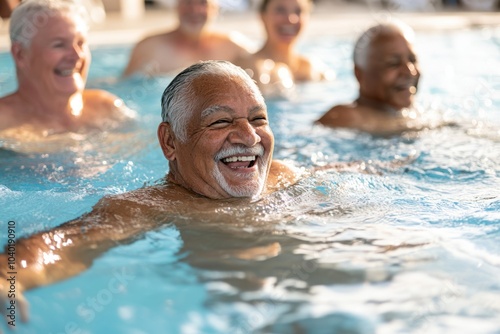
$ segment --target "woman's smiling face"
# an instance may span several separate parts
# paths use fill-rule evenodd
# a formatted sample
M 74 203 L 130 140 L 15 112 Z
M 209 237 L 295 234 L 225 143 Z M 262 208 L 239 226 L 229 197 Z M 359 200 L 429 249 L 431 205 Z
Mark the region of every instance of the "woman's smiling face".
M 91 55 L 87 40 L 87 26 L 80 20 L 68 14 L 62 13 L 50 17 L 45 24 L 39 26 L 28 47 L 21 50 L 21 56 L 17 61 L 18 68 L 28 80 L 37 82 L 36 86 L 41 87 L 49 94 L 69 96 L 79 91 L 84 91 L 91 59 Z
M 270 0 L 267 4 L 265 8 L 261 13 L 261 17 L 269 39 L 271 42 L 289 44 L 295 42 L 305 24 L 306 25 L 309 18 L 309 13 L 310 7 L 309 0 Z

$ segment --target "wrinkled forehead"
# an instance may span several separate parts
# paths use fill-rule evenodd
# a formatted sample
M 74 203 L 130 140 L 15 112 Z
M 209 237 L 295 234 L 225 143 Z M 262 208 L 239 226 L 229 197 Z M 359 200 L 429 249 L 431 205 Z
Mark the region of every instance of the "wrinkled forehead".
M 413 52 L 413 45 L 408 39 L 402 31 L 396 30 L 387 30 L 379 33 L 373 37 L 369 46 L 370 54 L 373 56 L 388 54 L 392 52 L 400 51 L 399 49 L 403 48 L 412 52 Z
M 249 78 L 245 78 L 236 74 L 214 74 L 210 73 L 201 75 L 193 80 L 191 85 L 191 89 L 197 102 L 211 101 L 219 99 L 222 100 L 248 100 L 248 103 L 253 103 L 260 104 L 265 102 L 256 84 Z
M 42 42 L 58 37 L 65 37 L 77 34 L 86 38 L 88 34 L 88 25 L 84 18 L 74 13 L 67 11 L 59 11 L 53 13 L 52 16 L 37 27 L 31 31 L 32 39 Z
M 302 8 L 303 9 L 309 9 L 311 2 L 311 0 L 264 0 L 261 5 L 260 10 L 262 12 L 266 12 L 269 7 L 282 6 L 298 6 Z
M 238 110 L 252 111 L 261 110 L 267 112 L 266 104 L 259 90 L 254 84 L 250 85 L 247 81 L 238 76 L 205 74 L 193 80 L 190 86 L 191 106 L 191 114 L 187 117 L 197 119 L 203 117 L 204 111 L 211 110 L 232 110 L 236 112 Z
M 218 4 L 218 0 L 179 0 L 177 1 L 178 5 L 201 5 L 205 4 L 216 5 Z

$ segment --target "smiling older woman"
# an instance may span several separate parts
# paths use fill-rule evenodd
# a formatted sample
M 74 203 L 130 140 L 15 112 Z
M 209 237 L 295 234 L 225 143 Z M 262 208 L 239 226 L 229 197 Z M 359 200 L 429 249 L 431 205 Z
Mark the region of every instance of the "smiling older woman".
M 131 118 L 131 114 L 120 99 L 108 92 L 101 90 L 89 90 L 85 89 L 89 67 L 91 62 L 91 54 L 87 41 L 88 27 L 84 7 L 73 2 L 57 0 L 25 0 L 13 11 L 10 22 L 11 53 L 15 63 L 18 86 L 16 91 L 0 99 L 0 130 L 10 129 L 27 126 L 35 133 L 78 131 L 87 128 L 101 128 L 103 124 L 115 124 Z

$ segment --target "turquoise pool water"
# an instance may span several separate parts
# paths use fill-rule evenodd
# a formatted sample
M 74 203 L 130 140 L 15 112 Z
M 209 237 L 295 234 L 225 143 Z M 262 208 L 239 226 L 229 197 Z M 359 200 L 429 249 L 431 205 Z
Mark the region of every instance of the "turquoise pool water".
M 418 106 L 458 121 L 458 126 L 422 132 L 418 137 L 375 138 L 350 131 L 319 128 L 311 124 L 331 105 L 355 98 L 356 84 L 350 70 L 351 37 L 313 38 L 301 44 L 302 52 L 315 55 L 338 73 L 336 81 L 299 86 L 292 97 L 267 101 L 276 140 L 275 157 L 306 167 L 337 161 L 388 161 L 413 154 L 417 159 L 400 168 L 379 168 L 383 175 L 327 172 L 317 174 L 249 209 L 253 214 L 229 207 L 220 210 L 221 216 L 232 217 L 231 223 L 178 220 L 166 223 L 162 229 L 148 232 L 131 244 L 118 246 L 97 259 L 89 270 L 71 279 L 27 292 L 31 318 L 28 324 L 17 323 L 17 333 L 452 333 L 500 333 L 500 30 L 490 28 L 441 33 L 419 33 L 417 44 L 423 74 L 418 97 Z M 160 119 L 159 97 L 171 78 L 136 78 L 116 83 L 130 51 L 130 45 L 94 48 L 89 86 L 111 90 L 139 113 L 138 126 L 129 132 L 95 134 L 57 138 L 47 146 L 50 153 L 36 153 L 37 142 L 17 149 L 13 143 L 3 142 L 0 152 L 0 245 L 5 246 L 7 221 L 15 221 L 18 237 L 56 226 L 89 211 L 99 198 L 152 184 L 166 173 L 168 167 L 156 141 L 156 127 Z M 12 63 L 8 54 L 0 53 L 0 95 L 15 88 Z M 236 255 L 258 245 L 265 250 L 246 260 Z

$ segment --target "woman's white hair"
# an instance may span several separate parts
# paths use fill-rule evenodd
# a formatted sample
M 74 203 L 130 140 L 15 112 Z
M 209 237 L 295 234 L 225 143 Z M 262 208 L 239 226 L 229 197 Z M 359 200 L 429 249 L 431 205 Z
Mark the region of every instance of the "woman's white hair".
M 203 76 L 215 76 L 241 79 L 247 86 L 251 88 L 257 98 L 264 102 L 262 95 L 256 84 L 244 70 L 228 61 L 217 61 L 211 60 L 196 63 L 183 70 L 172 80 L 165 90 L 161 98 L 162 115 L 162 121 L 170 123 L 174 135 L 181 141 L 185 142 L 187 139 L 186 129 L 189 118 L 192 114 L 199 98 L 195 94 L 192 84 L 195 80 Z
M 19 43 L 24 47 L 29 47 L 32 39 L 36 34 L 38 30 L 48 23 L 51 17 L 62 14 L 68 14 L 73 16 L 78 20 L 82 21 L 78 23 L 82 23 L 87 30 L 89 26 L 88 23 L 89 20 L 87 8 L 81 2 L 68 0 L 23 0 L 13 11 L 10 18 L 10 28 L 9 30 L 11 43 Z
M 378 36 L 390 34 L 401 34 L 412 44 L 414 40 L 414 32 L 411 27 L 399 20 L 392 20 L 387 22 L 378 24 L 367 29 L 357 40 L 354 47 L 353 58 L 354 64 L 362 69 L 366 69 L 370 50 L 373 42 Z

